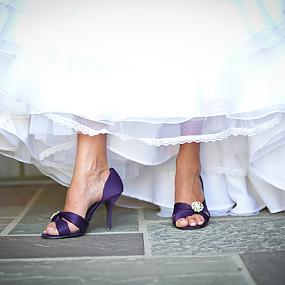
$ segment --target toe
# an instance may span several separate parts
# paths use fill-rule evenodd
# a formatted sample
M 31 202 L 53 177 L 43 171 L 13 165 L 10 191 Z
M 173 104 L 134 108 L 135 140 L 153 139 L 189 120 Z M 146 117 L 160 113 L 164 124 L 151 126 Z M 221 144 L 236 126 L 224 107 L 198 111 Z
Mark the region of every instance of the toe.
M 48 224 L 46 228 L 43 232 L 44 233 L 50 235 L 59 235 L 55 222 L 52 222 Z M 67 222 L 69 229 L 71 233 L 77 232 L 79 229 L 79 228 L 68 221 L 64 219 L 62 220 L 65 220 Z
M 197 224 L 197 222 L 194 216 L 189 216 L 188 215 L 187 220 L 190 226 L 196 226 Z
M 188 222 L 187 219 L 183 218 L 180 219 L 176 221 L 176 226 L 182 228 L 180 227 L 184 227 L 188 226 Z
M 195 215 L 195 219 L 198 225 L 202 225 L 203 224 L 205 220 L 204 219 L 201 215 Z
M 48 224 L 44 232 L 50 235 L 58 235 L 58 230 L 57 232 L 56 226 L 54 222 L 52 222 Z

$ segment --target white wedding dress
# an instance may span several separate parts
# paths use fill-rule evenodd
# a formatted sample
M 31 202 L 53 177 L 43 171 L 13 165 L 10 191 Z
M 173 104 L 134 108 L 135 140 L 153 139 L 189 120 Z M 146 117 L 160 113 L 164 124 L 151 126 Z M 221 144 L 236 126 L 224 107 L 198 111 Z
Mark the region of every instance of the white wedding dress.
M 35 165 L 45 174 L 64 185 L 68 185 L 71 179 L 76 149 L 76 132 L 92 135 L 108 133 L 108 153 L 110 165 L 118 170 L 124 181 L 124 195 L 158 204 L 169 215 L 174 202 L 175 157 L 180 143 L 201 142 L 201 162 L 207 203 L 212 214 L 254 214 L 266 206 L 272 213 L 285 210 L 285 87 L 285 3 L 280 0 L 68 0 L 37 0 L 15 1 L 0 1 L 0 150 L 2 154 Z

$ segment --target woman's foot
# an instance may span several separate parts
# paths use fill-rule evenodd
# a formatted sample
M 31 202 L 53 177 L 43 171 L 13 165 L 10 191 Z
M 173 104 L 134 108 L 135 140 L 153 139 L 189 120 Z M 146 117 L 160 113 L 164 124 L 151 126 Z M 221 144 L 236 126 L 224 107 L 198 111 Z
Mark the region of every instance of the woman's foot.
M 109 169 L 107 160 L 106 145 L 107 136 L 103 134 L 93 136 L 78 134 L 77 139 L 77 150 L 74 171 L 71 183 L 66 195 L 65 205 L 63 211 L 68 211 L 79 215 L 85 218 L 88 209 L 96 202 L 101 200 L 102 198 L 104 186 L 109 176 Z M 58 235 L 55 223 L 51 222 L 47 226 L 44 232 L 50 235 Z M 67 221 L 71 233 L 78 231 L 78 227 Z
M 103 191 L 105 183 L 109 175 L 109 169 L 105 168 L 100 170 L 90 171 L 86 173 L 83 177 L 78 177 L 74 178 L 67 192 L 66 196 L 65 205 L 63 211 L 75 213 L 85 218 L 88 209 L 96 202 L 102 200 Z M 44 232 L 50 235 L 57 235 L 59 234 L 56 228 L 55 222 L 50 222 L 47 226 Z M 67 221 L 68 226 L 71 232 L 75 232 L 79 230 L 75 225 Z
M 175 203 L 185 203 L 190 204 L 195 201 L 204 202 L 204 195 L 200 178 L 200 170 L 199 149 L 199 145 L 195 143 L 180 145 L 180 150 L 177 158 L 176 165 L 175 188 Z M 176 226 L 180 228 L 191 226 L 191 227 L 200 226 L 206 221 L 201 214 L 195 214 L 176 220 Z

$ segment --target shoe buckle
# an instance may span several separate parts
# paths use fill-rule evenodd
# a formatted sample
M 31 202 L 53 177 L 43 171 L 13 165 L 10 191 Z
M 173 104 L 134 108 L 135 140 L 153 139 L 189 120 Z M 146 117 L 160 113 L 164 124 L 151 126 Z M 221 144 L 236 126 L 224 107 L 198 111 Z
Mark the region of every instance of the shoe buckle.
M 52 220 L 55 216 L 59 214 L 59 211 L 55 212 L 51 215 L 50 220 Z
M 202 211 L 204 208 L 203 204 L 201 202 L 197 201 L 191 203 L 191 208 L 192 206 L 193 211 L 198 213 Z

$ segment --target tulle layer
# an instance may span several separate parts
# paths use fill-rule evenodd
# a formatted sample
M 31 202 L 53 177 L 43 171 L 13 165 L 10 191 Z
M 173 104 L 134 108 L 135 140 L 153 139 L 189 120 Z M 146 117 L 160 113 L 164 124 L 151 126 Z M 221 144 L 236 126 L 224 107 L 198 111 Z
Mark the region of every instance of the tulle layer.
M 285 160 L 285 119 L 282 113 L 273 113 L 267 117 L 263 118 L 268 127 L 261 132 L 256 131 L 254 136 L 231 136 L 224 140 L 216 134 L 212 135 L 214 142 L 201 144 L 201 151 L 202 173 L 204 180 L 206 197 L 212 214 L 252 214 L 267 206 L 272 213 L 284 210 L 285 200 L 283 169 L 277 162 Z M 0 119 L 0 139 L 1 153 L 29 163 L 33 163 L 44 173 L 64 185 L 69 185 L 72 174 L 75 156 L 77 132 L 86 129 L 93 130 L 93 134 L 104 133 L 108 129 L 104 123 L 104 128 L 99 128 L 100 122 L 92 122 L 91 126 L 87 124 L 83 125 L 84 120 L 75 116 L 72 121 L 68 120 L 69 124 L 60 124 L 51 118 L 55 116 L 63 121 L 67 118 L 62 114 L 54 114 L 14 115 L 1 113 Z M 166 214 L 170 214 L 173 203 L 174 188 L 175 158 L 178 151 L 178 144 L 160 145 L 150 144 L 138 137 L 126 138 L 122 134 L 142 127 L 141 123 L 132 122 L 131 126 L 120 121 L 120 129 L 117 125 L 117 133 L 112 131 L 113 125 L 108 131 L 108 154 L 110 165 L 116 168 L 124 179 L 125 187 L 125 195 L 154 203 L 166 209 Z M 153 131 L 160 128 L 153 124 L 144 123 L 144 129 L 147 133 L 148 128 Z M 97 129 L 92 129 L 92 125 L 96 125 Z M 182 136 L 176 138 L 178 142 Z M 250 120 L 252 126 L 254 120 Z M 195 140 L 200 136 L 194 136 Z M 215 140 L 217 137 L 222 140 Z M 257 123 L 256 128 L 260 127 Z
M 100 133 L 108 133 L 108 153 L 110 165 L 116 168 L 124 179 L 125 195 L 152 202 L 167 210 L 173 207 L 174 189 L 175 159 L 180 143 L 201 142 L 201 157 L 206 199 L 212 214 L 252 214 L 267 206 L 271 212 L 277 212 L 285 209 L 285 183 L 279 161 L 285 160 L 285 112 L 283 80 L 285 72 L 285 32 L 281 1 L 262 1 L 263 5 L 247 1 L 192 1 L 168 1 L 164 6 L 158 1 L 131 1 L 126 7 L 124 1 L 86 1 L 82 2 L 74 1 L 8 1 L 0 7 L 0 110 L 0 149 L 2 154 L 36 165 L 42 172 L 64 185 L 69 185 L 73 170 L 78 132 L 94 136 Z M 209 26 L 209 16 L 213 20 Z
M 2 29 L 0 46 L 1 60 L 5 61 L 6 67 L 0 78 L 0 87 L 2 91 L 18 100 L 28 103 L 31 113 L 59 113 L 72 114 L 95 121 L 143 121 L 157 123 L 172 122 L 176 123 L 185 121 L 191 118 L 201 118 L 220 115 L 232 115 L 262 110 L 284 104 L 283 84 L 285 60 L 285 18 L 279 1 L 262 1 L 267 10 L 260 4 L 248 4 L 248 1 L 168 1 L 166 5 L 162 0 L 148 1 L 89 1 L 53 1 L 43 2 L 27 0 L 16 10 L 10 10 L 10 16 Z

